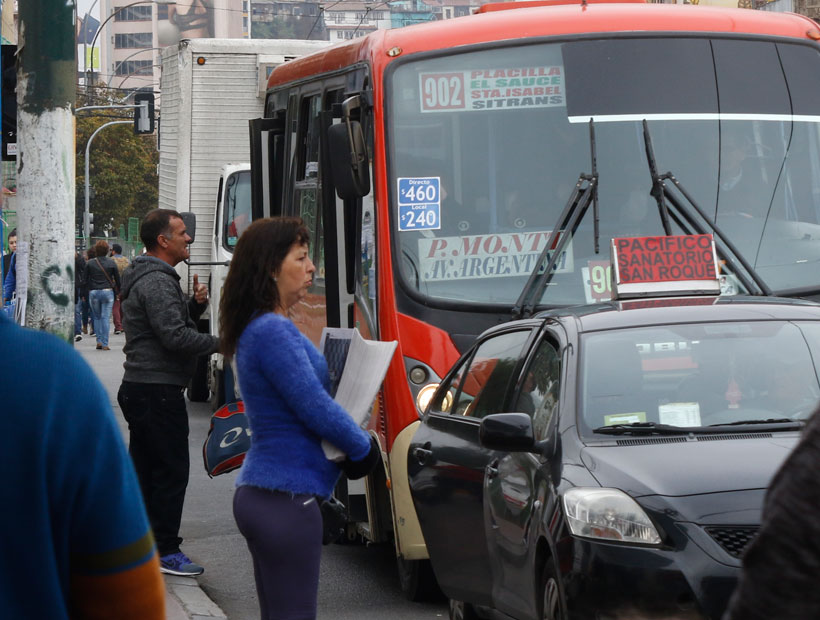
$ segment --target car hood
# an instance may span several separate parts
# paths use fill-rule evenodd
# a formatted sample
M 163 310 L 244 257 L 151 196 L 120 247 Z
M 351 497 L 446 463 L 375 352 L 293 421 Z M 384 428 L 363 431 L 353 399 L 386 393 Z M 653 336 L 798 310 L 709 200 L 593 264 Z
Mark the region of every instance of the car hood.
M 722 436 L 714 436 L 625 438 L 618 443 L 588 444 L 581 451 L 581 460 L 601 486 L 620 489 L 634 497 L 650 495 L 684 496 L 766 488 L 774 474 L 799 440 L 799 434 L 795 432 L 765 434 L 741 434 Z M 646 442 L 642 445 L 630 445 L 626 442 Z

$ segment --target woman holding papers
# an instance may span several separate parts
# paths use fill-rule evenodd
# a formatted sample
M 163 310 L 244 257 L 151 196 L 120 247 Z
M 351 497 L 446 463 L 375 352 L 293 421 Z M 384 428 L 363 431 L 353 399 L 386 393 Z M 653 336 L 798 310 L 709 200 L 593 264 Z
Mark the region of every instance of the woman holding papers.
M 322 536 L 322 518 L 318 502 L 330 496 L 342 469 L 351 478 L 365 476 L 380 459 L 378 444 L 330 397 L 327 365 L 322 355 L 288 317 L 288 310 L 308 293 L 315 269 L 308 248 L 309 234 L 301 219 L 279 217 L 256 221 L 242 234 L 236 246 L 222 294 L 220 309 L 220 334 L 224 355 L 236 358 L 238 377 L 252 434 L 251 445 L 237 480 L 233 506 L 236 522 L 247 543 L 252 556 L 262 619 L 299 620 L 315 618 Z M 326 459 L 321 442 L 327 440 L 348 455 L 341 464 Z

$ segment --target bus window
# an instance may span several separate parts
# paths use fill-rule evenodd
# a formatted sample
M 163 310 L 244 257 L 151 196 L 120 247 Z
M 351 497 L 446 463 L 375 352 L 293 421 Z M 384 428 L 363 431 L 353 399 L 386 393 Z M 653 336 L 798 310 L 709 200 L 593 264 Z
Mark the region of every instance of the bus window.
M 319 147 L 319 117 L 322 107 L 322 95 L 314 95 L 303 99 L 301 106 L 302 113 L 301 132 L 296 154 L 296 178 L 293 203 L 296 215 L 303 219 L 311 234 L 312 258 L 316 268 L 315 286 L 324 281 L 325 275 L 324 248 L 320 202 Z

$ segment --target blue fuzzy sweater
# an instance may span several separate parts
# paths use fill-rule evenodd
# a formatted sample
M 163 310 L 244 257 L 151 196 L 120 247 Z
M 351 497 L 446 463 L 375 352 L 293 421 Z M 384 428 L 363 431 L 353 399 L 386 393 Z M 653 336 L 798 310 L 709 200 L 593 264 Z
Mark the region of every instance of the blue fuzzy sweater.
M 311 342 L 303 336 L 289 319 L 273 312 L 255 317 L 243 331 L 238 343 L 236 359 L 239 382 L 251 430 L 251 445 L 237 479 L 237 486 L 248 485 L 267 489 L 329 497 L 340 473 L 338 465 L 325 457 L 321 445 L 322 439 L 326 439 L 346 453 L 354 461 L 364 459 L 370 448 L 369 436 L 328 393 L 329 377 L 325 359 Z

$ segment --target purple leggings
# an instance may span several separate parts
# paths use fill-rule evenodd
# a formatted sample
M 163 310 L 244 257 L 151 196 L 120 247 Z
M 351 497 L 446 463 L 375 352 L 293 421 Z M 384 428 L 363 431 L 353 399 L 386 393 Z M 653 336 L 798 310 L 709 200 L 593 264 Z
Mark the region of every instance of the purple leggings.
M 316 616 L 318 584 L 322 541 L 322 518 L 317 501 L 312 495 L 293 495 L 285 492 L 271 491 L 249 486 L 242 486 L 236 489 L 233 501 L 234 516 L 240 532 L 246 539 L 253 561 L 255 578 L 262 620 L 314 620 Z

